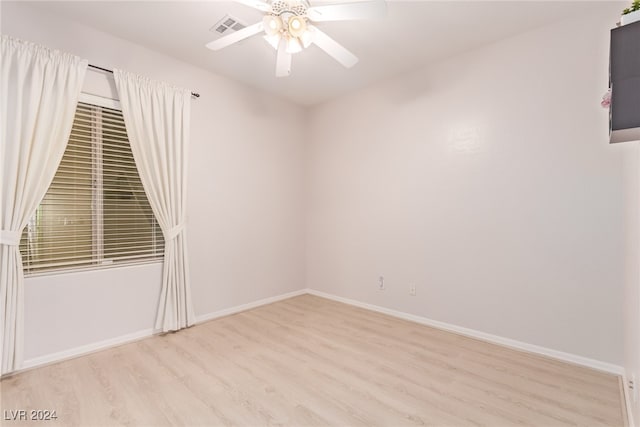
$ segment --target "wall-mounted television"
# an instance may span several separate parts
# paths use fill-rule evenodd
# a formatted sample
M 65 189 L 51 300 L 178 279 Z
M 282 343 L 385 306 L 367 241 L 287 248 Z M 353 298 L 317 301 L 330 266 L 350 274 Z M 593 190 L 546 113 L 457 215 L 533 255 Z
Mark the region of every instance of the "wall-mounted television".
M 610 65 L 610 86 L 612 90 L 610 114 L 610 143 L 640 140 L 640 22 L 635 22 L 611 30 Z

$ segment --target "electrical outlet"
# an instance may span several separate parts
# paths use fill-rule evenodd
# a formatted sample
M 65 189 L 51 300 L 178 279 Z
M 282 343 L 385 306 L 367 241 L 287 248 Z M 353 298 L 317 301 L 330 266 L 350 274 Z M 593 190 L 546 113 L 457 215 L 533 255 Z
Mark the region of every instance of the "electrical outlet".
M 628 386 L 633 403 L 637 403 L 638 399 L 638 395 L 636 379 L 636 375 L 634 374 L 633 373 L 628 381 Z
M 416 296 L 416 284 L 412 282 L 409 285 L 409 294 L 412 296 Z
M 384 276 L 380 275 L 378 281 L 378 286 L 379 290 L 385 290 Z

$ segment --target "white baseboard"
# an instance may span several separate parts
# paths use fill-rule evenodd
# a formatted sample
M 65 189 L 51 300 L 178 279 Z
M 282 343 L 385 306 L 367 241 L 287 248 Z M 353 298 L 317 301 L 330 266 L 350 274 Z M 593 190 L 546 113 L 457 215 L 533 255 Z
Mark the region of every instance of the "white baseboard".
M 617 365 L 588 358 L 581 356 L 552 349 L 507 338 L 451 324 L 374 305 L 310 289 L 306 289 L 308 293 L 314 295 L 385 314 L 395 317 L 463 335 L 512 348 L 542 355 L 556 359 L 617 375 L 624 375 L 624 368 Z
M 621 379 L 622 379 L 623 395 L 624 402 L 626 407 L 627 421 L 629 427 L 635 427 L 634 417 L 633 416 L 632 403 L 632 398 L 630 395 L 630 391 L 628 385 L 628 378 L 626 374 L 627 373 L 623 373 Z M 634 384 L 635 388 L 639 385 Z
M 221 310 L 203 315 L 197 317 L 197 322 L 199 323 L 230 315 L 251 309 L 257 307 L 269 304 L 293 297 L 308 293 L 306 289 L 302 289 L 300 290 L 291 292 L 272 297 L 265 298 L 260 300 L 226 309 Z
M 25 360 L 21 369 L 14 371 L 7 375 L 11 375 L 38 367 L 62 361 L 109 348 L 125 344 L 145 338 L 161 332 L 151 328 L 93 343 L 54 353 Z M 222 310 L 202 315 L 196 317 L 196 323 L 199 323 L 244 311 L 257 307 L 307 293 L 306 289 L 300 290 L 263 299 Z
M 10 374 L 13 374 L 37 367 L 73 358 L 109 348 L 139 340 L 153 335 L 154 329 L 146 329 L 140 331 L 120 336 L 97 342 L 54 353 L 25 360 L 22 367 L 19 371 L 15 371 Z
M 300 290 L 267 298 L 206 314 L 197 316 L 197 323 L 203 322 L 230 315 L 307 293 L 378 312 L 444 330 L 501 345 L 538 354 L 617 375 L 624 375 L 624 369 L 620 366 L 523 342 L 418 316 L 314 290 L 310 289 Z M 12 374 L 36 367 L 58 362 L 149 337 L 158 332 L 153 329 L 147 329 L 59 352 L 37 357 L 24 361 L 23 368 L 12 373 Z M 625 394 L 627 389 L 625 381 Z

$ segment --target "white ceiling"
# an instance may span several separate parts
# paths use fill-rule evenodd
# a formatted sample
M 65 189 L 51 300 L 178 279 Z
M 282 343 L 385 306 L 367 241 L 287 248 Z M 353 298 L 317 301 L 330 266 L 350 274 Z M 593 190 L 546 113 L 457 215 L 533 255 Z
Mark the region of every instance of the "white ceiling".
M 31 3 L 36 7 L 41 7 L 103 31 L 167 54 L 216 73 L 281 96 L 301 105 L 313 105 L 388 77 L 406 72 L 419 66 L 586 11 L 612 2 L 576 1 L 490 1 L 388 1 L 388 15 L 384 20 L 322 23 L 319 27 L 358 56 L 361 60 L 353 69 L 345 69 L 315 46 L 293 56 L 291 77 L 275 78 L 275 52 L 261 37 L 256 36 L 217 52 L 206 49 L 204 44 L 218 37 L 209 29 L 228 12 L 248 24 L 256 23 L 262 16 L 258 11 L 234 2 L 212 1 L 201 2 L 187 1 L 52 1 Z M 321 3 L 317 0 L 309 0 L 312 5 Z

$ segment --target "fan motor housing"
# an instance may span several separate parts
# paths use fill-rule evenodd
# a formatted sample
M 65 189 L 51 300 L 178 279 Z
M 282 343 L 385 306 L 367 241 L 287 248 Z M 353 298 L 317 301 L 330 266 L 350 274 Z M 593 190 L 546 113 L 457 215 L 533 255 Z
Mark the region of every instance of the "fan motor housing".
M 288 12 L 298 16 L 302 16 L 306 14 L 309 4 L 307 0 L 298 0 L 292 1 L 280 0 L 276 0 L 271 2 L 271 13 L 276 15 L 280 15 Z

